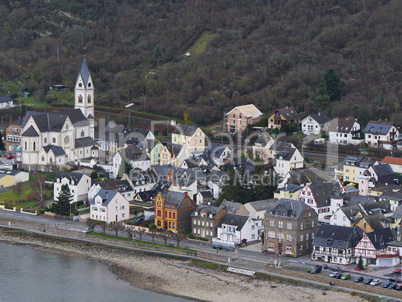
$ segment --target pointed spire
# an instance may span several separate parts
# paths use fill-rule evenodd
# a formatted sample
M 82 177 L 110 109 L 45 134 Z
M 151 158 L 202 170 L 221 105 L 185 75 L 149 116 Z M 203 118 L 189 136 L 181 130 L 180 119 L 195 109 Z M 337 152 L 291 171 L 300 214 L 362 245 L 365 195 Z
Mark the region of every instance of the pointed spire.
M 81 68 L 80 72 L 79 73 L 79 77 L 80 75 L 84 83 L 84 85 L 86 88 L 89 80 L 90 75 L 86 60 L 86 58 L 84 57 Z

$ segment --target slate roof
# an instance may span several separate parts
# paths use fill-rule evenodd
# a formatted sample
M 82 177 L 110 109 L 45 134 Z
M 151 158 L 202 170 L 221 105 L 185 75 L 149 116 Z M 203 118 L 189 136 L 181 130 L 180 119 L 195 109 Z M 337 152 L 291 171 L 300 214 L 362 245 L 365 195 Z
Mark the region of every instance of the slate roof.
M 202 196 L 204 198 L 212 198 L 213 196 L 211 192 L 209 191 L 203 191 L 199 192 Z
M 202 210 L 207 214 L 211 214 L 214 216 L 220 212 L 223 208 L 221 207 L 211 205 L 201 204 L 196 207 L 195 212 L 199 212 L 198 213 Z M 194 213 L 190 216 L 193 216 L 198 217 L 200 215 L 195 216 Z
M 249 205 L 253 207 L 256 211 L 259 211 L 268 210 L 273 203 L 274 203 L 279 199 L 275 198 L 271 198 L 271 199 L 258 200 L 256 201 L 248 202 Z
M 237 230 L 241 230 L 249 218 L 248 216 L 243 215 L 239 215 L 230 213 L 226 213 L 222 220 L 221 225 L 225 224 L 227 225 L 238 226 Z
M 385 122 L 369 121 L 369 122 L 366 127 L 365 126 L 364 132 L 368 134 L 385 135 L 388 133 L 393 125 L 392 123 Z
M 171 154 L 175 156 L 177 156 L 181 151 L 184 147 L 184 145 L 180 144 L 176 144 L 168 143 L 166 146 L 166 147 Z
M 341 118 L 334 118 L 331 122 L 328 131 L 331 132 L 346 133 L 350 133 L 352 130 L 353 126 L 356 121 L 356 120 L 354 117 L 350 116 L 349 117 Z
M 198 126 L 193 124 L 188 125 L 182 124 L 178 124 L 173 132 L 173 133 L 178 134 L 180 134 L 186 136 L 192 136 L 198 128 Z
M 378 179 L 378 183 L 393 183 L 395 178 L 396 178 L 393 171 L 389 165 L 390 164 L 377 164 L 379 165 L 375 165 L 372 167 Z
M 289 176 L 287 183 L 288 185 L 292 184 L 297 185 L 303 185 L 308 183 L 312 183 L 314 181 L 328 181 L 329 179 L 328 175 L 323 171 L 319 169 L 315 168 L 304 168 L 302 169 L 296 169 L 289 171 L 287 176 Z
M 240 203 L 231 201 L 223 200 L 221 204 L 221 207 L 225 208 L 230 213 L 236 213 L 239 209 L 242 204 Z
M 0 99 L 0 103 L 4 103 L 7 102 L 12 101 L 12 98 L 9 96 L 1 96 Z
M 26 173 L 28 173 L 20 170 L 16 170 L 14 169 L 12 170 L 0 170 L 0 178 L 5 176 L 8 175 L 12 175 L 14 176 L 18 174 L 23 172 Z
M 75 148 L 86 147 L 93 146 L 97 144 L 97 143 L 93 138 L 89 137 L 85 137 L 81 138 L 75 139 Z
M 58 178 L 62 179 L 65 178 L 66 178 L 70 181 L 68 182 L 74 181 L 74 183 L 76 186 L 85 174 L 83 173 L 65 172 L 61 172 L 57 174 L 57 175 L 54 179 L 55 183 Z
M 46 145 L 48 146 L 44 146 L 43 148 L 46 153 L 49 153 L 49 151 L 52 151 L 55 156 L 61 156 L 66 154 L 63 148 L 59 146 L 53 145 Z
M 319 112 L 321 113 L 316 113 L 310 114 L 310 117 L 315 120 L 318 124 L 322 125 L 326 123 L 331 121 L 331 118 L 330 118 L 324 113 Z
M 285 147 L 280 150 L 280 151 L 275 154 L 275 158 L 278 159 L 290 161 L 291 160 L 293 156 L 297 149 L 289 147 Z
M 88 81 L 89 81 L 90 73 L 87 65 L 86 58 L 84 57 L 81 68 L 79 72 L 78 77 L 81 76 L 82 79 L 85 87 L 87 87 Z
M 348 194 L 343 194 L 343 198 L 345 202 L 349 206 L 357 205 L 358 203 L 360 204 L 373 203 L 377 201 L 377 200 L 375 197 L 371 196 L 366 196 L 354 194 L 350 194 L 346 193 Z
M 303 202 L 299 200 L 295 200 L 291 199 L 281 198 L 274 203 L 270 205 L 268 209 L 265 214 L 266 216 L 273 215 L 277 216 L 275 215 L 285 216 L 289 218 L 291 218 L 298 219 L 301 214 L 305 211 L 311 210 L 312 208 L 307 205 Z M 285 215 L 282 214 L 285 213 Z
M 268 144 L 271 139 L 270 137 L 267 137 L 263 135 L 260 135 L 254 143 L 254 146 L 263 147 L 264 147 Z
M 119 192 L 111 190 L 107 190 L 101 189 L 91 201 L 90 204 L 93 205 L 95 204 L 95 199 L 97 196 L 101 196 L 103 202 L 102 203 L 103 206 L 108 206 L 109 204 L 117 194 Z
M 127 180 L 108 179 L 98 182 L 98 184 L 101 188 L 105 190 L 109 190 L 121 192 L 126 192 L 133 191 L 133 189 L 129 182 Z
M 330 197 L 331 194 L 332 196 L 335 192 L 339 192 L 340 188 L 340 186 L 338 182 L 337 181 L 333 182 L 327 182 L 315 181 L 309 185 L 310 188 L 314 196 L 318 206 L 323 206 L 328 205 L 327 201 L 329 201 Z
M 296 109 L 293 107 L 287 107 L 283 108 L 277 109 L 278 112 L 288 120 L 297 120 L 301 118 L 302 116 L 302 115 L 298 113 Z
M 276 191 L 275 189 L 275 193 L 279 193 L 281 191 L 287 191 L 291 193 L 293 193 L 299 191 L 305 187 L 303 186 L 292 184 L 288 184 L 283 187 L 279 188 Z
M 165 201 L 165 205 L 168 205 L 169 208 L 175 208 L 177 209 L 180 205 L 185 197 L 189 195 L 184 194 L 186 193 L 175 191 L 167 191 L 162 193 L 162 196 Z
M 22 123 L 21 127 L 24 128 L 29 119 L 32 117 L 36 124 L 40 132 L 60 132 L 67 118 L 72 122 L 74 126 L 84 126 L 89 125 L 89 121 L 85 117 L 80 109 L 70 109 L 59 112 L 45 113 L 28 111 Z
M 23 133 L 22 132 L 22 136 L 27 137 L 38 137 L 39 135 L 38 133 L 32 125 Z
M 383 249 L 387 247 L 387 243 L 396 240 L 396 236 L 393 231 L 389 228 L 384 228 L 382 229 L 376 230 L 365 235 L 369 238 L 373 245 L 376 250 L 378 250 Z
M 354 248 L 358 243 L 362 237 L 360 235 L 356 227 L 352 227 L 340 226 L 325 224 L 321 224 L 319 228 L 316 232 L 312 244 L 314 245 L 328 247 L 339 248 L 341 249 Z

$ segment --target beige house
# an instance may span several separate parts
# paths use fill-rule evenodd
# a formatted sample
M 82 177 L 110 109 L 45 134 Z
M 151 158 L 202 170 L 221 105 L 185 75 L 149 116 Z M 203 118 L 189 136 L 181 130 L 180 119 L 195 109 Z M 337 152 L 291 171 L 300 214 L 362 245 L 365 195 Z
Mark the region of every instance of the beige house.
M 176 128 L 172 134 L 172 138 L 171 143 L 174 144 L 180 144 L 184 145 L 192 152 L 201 152 L 205 151 L 205 134 L 198 126 L 194 125 L 190 125 L 178 124 Z
M 238 106 L 234 108 L 227 113 L 226 112 L 227 120 L 227 129 L 229 133 L 234 133 L 244 131 L 248 125 L 259 121 L 263 117 L 263 113 L 259 110 L 252 104 L 247 104 L 249 105 Z
M 29 173 L 27 172 L 22 171 L 18 170 L 0 170 L 0 187 L 7 188 L 5 187 L 10 187 L 16 185 L 17 183 L 21 183 L 25 182 L 29 180 Z

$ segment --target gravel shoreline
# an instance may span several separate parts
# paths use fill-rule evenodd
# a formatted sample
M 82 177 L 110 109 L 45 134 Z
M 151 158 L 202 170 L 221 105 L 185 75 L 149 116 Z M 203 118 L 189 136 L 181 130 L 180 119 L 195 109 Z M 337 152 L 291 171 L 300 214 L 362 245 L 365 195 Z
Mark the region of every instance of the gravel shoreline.
M 9 244 L 22 245 L 28 247 L 87 259 L 104 263 L 119 278 L 129 283 L 134 287 L 162 294 L 180 297 L 195 301 L 259 301 L 296 301 L 300 302 L 309 301 L 321 301 L 332 302 L 346 300 L 352 302 L 366 300 L 341 292 L 320 290 L 310 287 L 291 285 L 269 281 L 257 280 L 247 276 L 233 274 L 199 267 L 192 265 L 190 261 L 177 258 L 160 257 L 102 245 L 66 239 L 57 239 L 49 236 L 18 231 L 14 232 L 0 232 L 0 242 Z

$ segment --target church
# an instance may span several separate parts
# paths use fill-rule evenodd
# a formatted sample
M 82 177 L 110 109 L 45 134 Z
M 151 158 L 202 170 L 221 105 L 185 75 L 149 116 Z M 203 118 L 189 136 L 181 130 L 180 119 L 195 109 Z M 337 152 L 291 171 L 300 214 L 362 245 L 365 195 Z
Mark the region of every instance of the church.
M 58 112 L 46 113 L 29 111 L 24 118 L 21 127 L 22 165 L 23 169 L 46 171 L 56 166 L 58 169 L 67 167 L 68 164 L 76 163 L 83 159 L 92 158 L 98 158 L 98 148 L 95 139 L 95 134 L 94 119 L 95 115 L 94 106 L 94 85 L 87 64 L 86 60 L 84 57 L 74 89 L 75 108 Z

